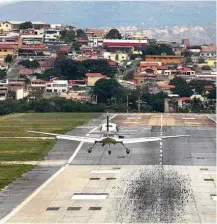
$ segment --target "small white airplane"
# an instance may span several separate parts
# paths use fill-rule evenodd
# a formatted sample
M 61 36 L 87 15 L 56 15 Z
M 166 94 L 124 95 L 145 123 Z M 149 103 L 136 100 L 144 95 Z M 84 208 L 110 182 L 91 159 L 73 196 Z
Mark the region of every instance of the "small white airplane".
M 109 122 L 109 116 L 107 116 L 107 122 L 101 125 L 100 130 L 100 132 L 94 132 L 91 134 L 101 134 L 102 136 L 97 138 L 95 137 L 88 137 L 76 136 L 66 135 L 51 133 L 35 131 L 26 131 L 32 133 L 43 134 L 52 136 L 56 136 L 57 139 L 61 139 L 75 141 L 89 143 L 93 143 L 93 145 L 89 148 L 88 149 L 88 153 L 91 153 L 93 148 L 97 143 L 101 143 L 102 147 L 106 145 L 108 145 L 108 152 L 109 156 L 111 154 L 111 150 L 110 145 L 113 144 L 122 144 L 125 149 L 126 149 L 126 153 L 129 154 L 130 153 L 130 149 L 126 148 L 125 144 L 141 143 L 150 142 L 162 141 L 163 139 L 174 138 L 183 137 L 187 137 L 191 135 L 186 135 L 166 136 L 151 137 L 133 138 L 124 138 L 124 136 L 119 134 L 119 127 L 114 123 Z

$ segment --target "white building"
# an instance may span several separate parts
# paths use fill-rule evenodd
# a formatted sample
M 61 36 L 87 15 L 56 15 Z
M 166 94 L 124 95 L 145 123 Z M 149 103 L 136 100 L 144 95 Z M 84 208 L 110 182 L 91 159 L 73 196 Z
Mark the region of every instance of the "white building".
M 60 36 L 60 30 L 47 30 L 45 33 L 44 39 L 45 43 L 46 41 L 50 42 L 51 41 L 55 41 L 59 40 Z
M 47 82 L 46 85 L 46 92 L 67 92 L 68 90 L 68 81 L 66 80 L 52 80 L 54 81 Z
M 29 91 L 28 91 L 23 88 L 19 88 L 21 89 L 17 89 L 16 92 L 16 100 L 19 100 L 24 98 L 28 96 L 29 95 Z
M 91 47 L 99 47 L 103 46 L 103 41 L 104 39 L 100 37 L 90 37 L 88 40 L 88 46 Z

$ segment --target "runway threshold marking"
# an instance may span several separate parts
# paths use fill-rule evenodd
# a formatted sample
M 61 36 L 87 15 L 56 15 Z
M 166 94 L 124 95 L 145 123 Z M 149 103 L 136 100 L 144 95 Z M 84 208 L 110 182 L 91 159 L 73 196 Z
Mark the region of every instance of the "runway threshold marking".
M 59 175 L 68 167 L 70 162 L 72 162 L 72 161 L 75 157 L 81 148 L 84 143 L 85 142 L 80 142 L 72 156 L 69 159 L 66 164 L 65 164 L 55 173 L 46 181 L 41 185 L 28 197 L 20 204 L 13 210 L 7 215 L 2 219 L 0 220 L 0 224 L 2 224 L 6 222 L 11 218 L 18 212 L 30 201 L 39 193 L 52 181 Z M 88 135 L 93 132 L 101 126 L 102 125 L 98 125 L 98 126 L 92 129 L 86 136 L 90 136 Z M 109 120 L 113 119 L 117 114 L 114 114 Z

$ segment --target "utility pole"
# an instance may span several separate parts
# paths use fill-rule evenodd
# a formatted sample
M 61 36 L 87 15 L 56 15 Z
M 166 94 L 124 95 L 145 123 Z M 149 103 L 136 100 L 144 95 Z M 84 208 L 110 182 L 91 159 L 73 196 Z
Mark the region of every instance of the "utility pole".
M 140 112 L 140 105 L 141 107 L 140 103 L 141 105 L 140 95 L 138 98 L 138 112 Z
M 129 113 L 129 108 L 128 101 L 128 97 L 129 95 L 127 93 L 127 113 Z

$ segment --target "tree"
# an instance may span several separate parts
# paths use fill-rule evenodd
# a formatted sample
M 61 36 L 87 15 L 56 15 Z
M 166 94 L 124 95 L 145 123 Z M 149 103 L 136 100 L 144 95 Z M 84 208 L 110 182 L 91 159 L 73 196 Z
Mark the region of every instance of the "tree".
M 162 44 L 158 45 L 148 45 L 139 49 L 142 51 L 143 55 L 159 55 L 163 54 L 170 55 L 174 55 L 173 51 L 171 47 L 165 44 Z
M 13 58 L 11 54 L 10 56 L 9 54 L 5 57 L 5 61 L 7 64 L 11 64 L 13 62 Z
M 203 58 L 199 58 L 198 63 L 200 64 L 205 63 L 205 59 Z
M 6 76 L 7 75 L 5 70 L 1 70 L 0 68 L 0 80 L 4 79 Z
M 95 84 L 93 90 L 93 94 L 96 95 L 97 95 L 97 99 L 99 103 L 107 103 L 112 101 L 112 99 L 115 99 L 116 102 L 120 102 L 123 96 L 124 92 L 124 90 L 122 86 L 118 83 L 116 79 L 110 78 L 112 79 L 99 79 Z
M 82 29 L 78 29 L 76 32 L 76 34 L 77 38 L 88 39 L 87 35 L 86 34 Z
M 187 83 L 186 80 L 185 80 L 181 78 L 173 78 L 175 79 L 171 80 L 169 84 L 172 85 L 176 86 L 175 87 L 172 91 L 174 94 L 178 94 L 181 97 L 190 97 L 193 93 L 190 87 Z
M 210 92 L 208 95 L 208 99 L 216 99 L 216 87 L 214 87 Z
M 186 80 L 185 80 L 181 78 L 175 78 L 171 80 L 170 79 L 169 85 L 176 85 L 174 86 L 181 85 L 187 85 L 187 84 Z
M 66 43 L 72 43 L 75 39 L 75 32 L 72 30 L 63 30 L 61 34 L 61 40 L 65 42 Z
M 213 83 L 211 81 L 199 80 L 191 80 L 189 83 L 189 85 L 192 90 L 194 89 L 196 91 L 194 92 L 201 95 L 204 94 L 206 90 L 205 91 L 205 87 L 206 85 L 211 86 L 209 85 L 213 86 Z
M 206 71 L 211 70 L 210 66 L 206 65 L 205 65 L 204 66 L 203 65 L 201 69 L 204 70 L 208 70 Z
M 31 22 L 29 21 L 27 22 L 21 23 L 19 26 L 19 30 L 24 29 L 25 29 L 33 28 L 33 26 Z
M 163 92 L 161 92 L 154 94 L 150 95 L 150 105 L 152 106 L 153 110 L 153 111 L 160 112 L 164 112 L 164 102 L 165 98 L 169 97 L 168 96 L 167 94 Z
M 65 60 L 58 61 L 55 66 L 55 69 L 58 75 L 64 77 L 62 78 L 71 79 L 76 79 L 77 77 L 77 66 L 76 61 L 69 59 L 63 59 Z
M 26 60 L 22 60 L 24 61 L 20 61 L 18 64 L 18 65 L 22 65 L 24 67 L 28 69 L 36 69 L 40 67 L 40 65 L 38 61 L 32 60 L 34 61 Z
M 83 63 L 87 72 L 98 73 L 96 72 L 112 77 L 116 72 L 116 70 L 113 70 L 110 66 L 107 60 L 103 59 L 96 60 L 92 59 L 88 59 L 88 60 L 83 61 Z
M 51 77 L 57 76 L 57 73 L 55 68 L 51 68 L 46 70 L 45 70 L 44 74 L 39 74 L 38 73 L 37 78 L 42 79 L 46 81 L 49 81 Z
M 121 39 L 122 37 L 120 33 L 117 29 L 111 29 L 106 35 L 106 39 Z

